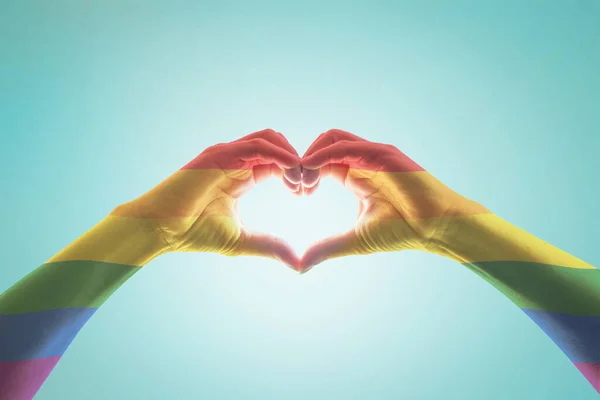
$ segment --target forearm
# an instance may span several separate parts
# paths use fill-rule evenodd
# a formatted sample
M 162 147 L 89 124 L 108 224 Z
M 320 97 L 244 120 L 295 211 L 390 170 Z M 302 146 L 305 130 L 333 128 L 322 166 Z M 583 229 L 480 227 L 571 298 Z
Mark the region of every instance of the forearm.
M 463 263 L 507 296 L 529 316 L 562 350 L 596 389 L 600 392 L 600 270 L 589 264 L 551 245 L 492 214 L 481 214 L 472 216 L 449 219 L 434 239 L 438 244 L 439 253 Z
M 167 248 L 154 221 L 119 217 L 111 215 L 90 230 L 62 251 L 15 284 L 0 296 L 0 398 L 18 400 L 32 398 L 56 364 L 77 333 L 105 300 L 140 268 Z

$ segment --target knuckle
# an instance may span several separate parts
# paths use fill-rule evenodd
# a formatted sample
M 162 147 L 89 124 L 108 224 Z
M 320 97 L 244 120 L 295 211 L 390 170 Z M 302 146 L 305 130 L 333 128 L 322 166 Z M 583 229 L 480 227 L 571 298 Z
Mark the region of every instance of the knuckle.
M 283 139 L 284 139 L 284 136 L 280 133 L 274 130 L 274 129 L 269 128 L 261 131 L 260 130 L 260 135 L 262 138 L 266 138 L 270 140 Z
M 217 143 L 206 148 L 204 151 L 205 154 L 213 154 L 222 150 L 223 146 L 228 145 L 225 143 Z
M 386 150 L 391 153 L 399 153 L 400 151 L 397 147 L 391 144 L 386 144 L 384 145 L 383 145 L 385 149 Z
M 344 147 L 348 146 L 353 143 L 352 141 L 344 139 L 341 139 L 334 143 L 338 146 L 336 147 Z
M 325 135 L 340 135 L 338 134 L 342 131 L 336 128 L 333 128 L 328 130 L 325 133 Z
M 268 142 L 265 139 L 261 138 L 253 138 L 247 142 L 250 146 L 254 147 L 258 147 L 263 145 Z
M 331 129 L 329 130 L 323 134 L 325 138 L 334 143 L 339 140 L 340 134 L 339 130 L 335 129 Z
M 271 130 L 268 135 L 270 137 L 283 143 L 287 142 L 287 138 L 281 133 L 273 130 Z

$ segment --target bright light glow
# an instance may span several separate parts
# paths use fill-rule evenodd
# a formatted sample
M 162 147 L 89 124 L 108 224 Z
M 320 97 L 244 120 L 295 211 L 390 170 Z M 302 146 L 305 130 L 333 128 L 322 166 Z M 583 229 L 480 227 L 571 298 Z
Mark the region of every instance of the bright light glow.
M 358 212 L 358 201 L 355 196 L 340 184 L 326 177 L 321 183 L 317 191 L 310 196 L 294 196 L 279 180 L 271 179 L 261 183 L 255 187 L 240 200 L 239 211 L 242 222 L 253 231 L 259 231 L 272 234 L 281 237 L 289 243 L 300 256 L 313 242 L 331 235 L 344 232 L 351 228 L 356 220 Z
M 151 311 L 154 316 L 158 308 L 168 314 L 179 313 L 178 318 L 186 322 L 178 337 L 186 336 L 185 340 L 192 343 L 200 337 L 211 345 L 186 347 L 186 355 L 200 359 L 209 356 L 249 372 L 259 364 L 270 370 L 301 372 L 314 379 L 334 372 L 353 373 L 353 367 L 371 359 L 377 369 L 381 367 L 378 354 L 386 354 L 388 343 L 393 342 L 399 333 L 406 332 L 410 341 L 425 340 L 434 341 L 437 331 L 422 332 L 418 329 L 412 329 L 405 323 L 429 317 L 412 304 L 429 282 L 419 270 L 392 266 L 398 263 L 410 263 L 409 257 L 389 253 L 339 258 L 325 262 L 306 274 L 300 275 L 274 260 L 257 257 L 226 257 L 216 254 L 203 254 L 196 257 L 182 253 L 172 253 L 167 260 L 169 264 L 181 263 L 179 275 L 156 276 L 156 286 L 164 285 L 164 281 L 175 282 L 178 296 L 159 302 Z M 358 201 L 352 193 L 331 178 L 326 178 L 313 195 L 299 197 L 290 193 L 279 180 L 271 179 L 256 186 L 239 201 L 240 218 L 247 227 L 282 237 L 301 255 L 310 244 L 327 236 L 343 232 L 353 227 L 358 213 Z M 165 343 L 173 334 L 172 328 L 164 326 Z M 419 299 L 419 305 L 436 301 L 435 296 Z M 179 304 L 194 304 L 193 318 L 188 307 L 178 307 Z

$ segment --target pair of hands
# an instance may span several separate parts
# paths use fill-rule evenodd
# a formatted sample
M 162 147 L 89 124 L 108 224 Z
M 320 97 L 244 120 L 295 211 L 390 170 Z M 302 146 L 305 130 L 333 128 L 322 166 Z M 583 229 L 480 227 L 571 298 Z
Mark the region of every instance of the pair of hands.
M 477 204 L 455 193 L 428 173 L 394 146 L 371 142 L 345 131 L 334 129 L 320 135 L 302 157 L 281 133 L 268 129 L 248 135 L 229 143 L 218 144 L 208 148 L 188 164 L 146 194 L 117 208 L 116 212 L 157 221 L 156 234 L 162 235 L 170 251 L 189 251 L 212 252 L 228 255 L 253 255 L 274 258 L 302 273 L 328 259 L 349 255 L 415 249 L 436 252 L 444 245 L 443 235 L 435 234 L 446 229 L 443 217 L 461 214 L 465 208 L 480 208 Z M 309 195 L 318 189 L 320 180 L 328 175 L 340 182 L 358 198 L 359 214 L 353 229 L 315 243 L 300 258 L 282 239 L 266 234 L 250 232 L 242 225 L 237 212 L 238 200 L 255 185 L 270 177 L 278 177 L 296 195 Z

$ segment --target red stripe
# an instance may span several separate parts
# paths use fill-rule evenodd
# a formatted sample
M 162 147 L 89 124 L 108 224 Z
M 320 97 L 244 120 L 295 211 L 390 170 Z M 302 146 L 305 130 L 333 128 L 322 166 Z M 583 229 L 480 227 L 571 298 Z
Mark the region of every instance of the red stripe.
M 226 149 L 222 149 L 218 157 L 213 156 L 211 157 L 201 154 L 193 160 L 181 168 L 182 170 L 197 169 L 214 169 L 237 170 L 251 170 L 258 163 L 241 160 L 228 152 Z
M 365 143 L 365 157 L 356 159 L 349 159 L 336 163 L 332 163 L 329 165 L 360 170 L 391 172 L 414 172 L 425 171 L 422 167 L 400 151 L 396 151 L 391 155 L 386 154 L 377 148 L 373 149 L 370 143 Z M 218 153 L 210 154 L 203 153 L 181 168 L 182 170 L 195 169 L 215 169 L 238 170 L 249 170 L 260 163 L 257 161 L 246 161 L 239 158 L 232 150 L 222 147 Z M 373 157 L 369 152 L 378 151 L 381 153 L 381 157 Z
M 390 172 L 411 172 L 424 171 L 424 169 L 398 149 L 392 146 L 369 142 L 362 142 L 358 141 L 345 143 L 339 142 L 319 150 L 304 158 L 304 162 L 308 169 L 320 166 L 331 165 L 342 165 L 351 169 Z
M 394 147 L 386 146 L 382 148 L 382 145 L 378 143 L 365 142 L 360 144 L 361 149 L 360 153 L 360 157 L 353 156 L 352 159 L 341 162 L 346 165 L 351 169 L 390 172 L 413 172 L 424 171 L 424 169 L 401 151 Z
M 578 369 L 590 383 L 596 391 L 600 393 L 600 363 L 585 363 L 575 362 L 574 364 Z
M 398 172 L 421 172 L 426 170 L 405 155 L 404 157 L 396 157 L 392 159 L 386 159 L 384 165 L 372 162 L 372 161 L 362 159 L 355 161 L 348 161 L 341 164 L 331 164 L 332 167 L 341 167 L 359 170 L 391 172 L 391 173 Z
M 14 400 L 29 400 L 33 398 L 56 364 L 60 360 L 60 356 L 51 357 L 28 360 L 5 362 L 0 362 L 0 398 Z

